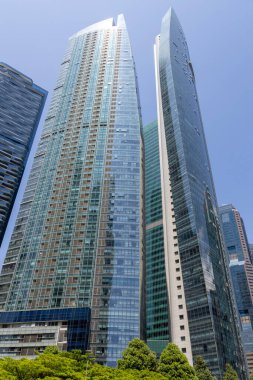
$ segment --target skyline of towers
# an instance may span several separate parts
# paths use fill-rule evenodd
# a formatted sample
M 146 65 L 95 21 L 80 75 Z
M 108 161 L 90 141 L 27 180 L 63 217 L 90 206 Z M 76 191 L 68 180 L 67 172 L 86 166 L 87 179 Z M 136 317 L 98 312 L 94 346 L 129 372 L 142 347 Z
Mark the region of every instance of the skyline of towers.
M 9 323 L 15 332 L 12 343 L 16 343 L 14 353 L 20 355 L 31 355 L 38 344 L 40 334 L 31 326 L 31 322 L 38 322 L 37 314 L 44 321 L 43 332 L 46 342 L 40 342 L 40 350 L 48 344 L 57 344 L 61 347 L 91 349 L 99 362 L 109 365 L 115 365 L 123 350 L 131 339 L 142 334 L 140 322 L 142 303 L 143 219 L 142 129 L 136 74 L 128 35 L 123 17 L 119 15 L 116 26 L 112 18 L 90 26 L 74 34 L 69 41 L 37 151 L 0 278 L 1 297 L 0 304 L 1 308 L 0 323 Z M 35 345 L 22 343 L 17 334 L 17 325 L 22 322 L 25 326 L 26 342 L 31 342 L 36 332 Z M 69 326 L 73 318 L 77 327 Z M 61 318 L 65 314 L 64 326 Z M 7 329 L 0 329 L 2 335 Z
M 228 258 L 236 304 L 239 315 L 241 335 L 248 366 L 249 370 L 253 371 L 253 300 L 252 296 L 253 286 L 253 268 L 247 236 L 245 229 L 243 220 L 240 215 L 239 211 L 231 204 L 227 204 L 219 207 L 219 212 L 224 239 Z
M 34 356 L 34 350 L 41 351 L 48 345 L 56 345 L 61 349 L 91 349 L 100 363 L 114 365 L 129 341 L 136 336 L 145 337 L 151 348 L 159 354 L 170 340 L 178 345 L 192 363 L 197 354 L 203 356 L 219 380 L 228 361 L 236 368 L 241 380 L 245 379 L 245 371 L 228 270 L 219 223 L 216 198 L 198 102 L 193 69 L 182 29 L 173 11 L 169 10 L 163 19 L 161 33 L 156 39 L 155 53 L 158 120 L 144 128 L 145 162 L 143 156 L 142 125 L 137 80 L 129 39 L 123 15 L 119 15 L 116 26 L 111 18 L 92 25 L 76 33 L 70 38 L 30 175 L 0 278 L 0 355 Z M 143 198 L 145 198 L 145 222 Z M 143 168 L 145 164 L 145 185 Z
M 0 248 L 6 230 L 23 174 L 37 129 L 47 96 L 47 91 L 36 85 L 29 77 L 3 62 L 0 62 Z
M 245 365 L 231 289 L 226 256 L 223 246 L 219 223 L 216 197 L 196 89 L 194 73 L 183 30 L 174 12 L 171 8 L 163 18 L 160 33 L 155 42 L 155 60 L 159 143 L 160 155 L 165 264 L 170 316 L 170 326 L 171 340 L 177 344 L 186 355 L 191 363 L 195 356 L 203 356 L 216 378 L 221 379 L 227 361 L 236 368 L 241 379 L 246 378 Z

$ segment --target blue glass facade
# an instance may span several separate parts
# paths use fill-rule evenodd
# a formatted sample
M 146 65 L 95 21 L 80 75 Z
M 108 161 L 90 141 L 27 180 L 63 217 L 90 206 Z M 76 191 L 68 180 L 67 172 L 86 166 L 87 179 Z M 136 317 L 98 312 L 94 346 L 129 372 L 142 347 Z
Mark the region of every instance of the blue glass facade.
M 241 316 L 249 315 L 253 321 L 252 315 L 253 317 L 253 310 L 251 298 L 248 284 L 245 266 L 244 261 L 239 262 L 230 262 L 230 270 L 233 286 L 236 302 L 240 317 Z
M 91 309 L 90 337 L 89 348 L 93 350 L 98 361 L 113 366 L 132 337 L 140 336 L 142 327 L 140 322 L 142 283 L 141 275 L 143 254 L 142 155 L 142 130 L 136 75 L 130 44 L 123 16 L 119 16 L 116 26 L 111 18 L 84 29 L 72 36 L 69 41 L 35 158 L 0 279 L 1 298 L 0 302 L 2 310 L 9 311 L 87 307 Z
M 234 260 L 243 261 L 247 259 L 251 261 L 249 251 L 249 246 L 248 244 L 244 226 L 243 221 L 240 216 L 238 212 L 234 207 L 235 206 L 231 205 L 224 205 L 219 208 L 219 212 L 226 246 L 229 257 L 230 260 Z M 239 227 L 241 230 L 240 232 Z
M 235 311 L 233 304 L 226 256 L 221 237 L 217 208 L 217 204 L 198 100 L 193 69 L 190 59 L 186 41 L 181 27 L 174 12 L 170 10 L 163 18 L 160 37 L 157 41 L 156 49 L 158 58 L 157 67 L 157 72 L 159 103 L 158 107 L 159 117 L 159 126 L 164 134 L 168 169 L 169 184 L 171 191 L 171 195 L 173 230 L 176 234 L 174 248 L 179 251 L 181 266 L 178 270 L 182 273 L 193 360 L 197 355 L 203 356 L 216 378 L 221 379 L 226 363 L 230 363 L 236 369 L 241 380 L 246 378 L 245 369 Z
M 90 308 L 69 308 L 67 309 L 36 310 L 34 310 L 13 312 L 4 312 L 0 313 L 0 325 L 19 324 L 32 322 L 36 322 L 38 324 L 41 322 L 55 322 L 62 321 L 67 322 L 67 349 L 70 350 L 77 349 L 81 349 L 83 353 L 88 347 L 89 330 L 90 320 Z
M 46 91 L 34 84 L 32 80 L 17 70 L 4 63 L 0 63 L 0 245 L 1 245 L 11 212 L 29 154 L 44 106 L 47 95 Z
M 233 205 L 230 204 L 224 205 L 219 208 L 220 219 L 223 232 L 226 249 L 229 262 L 230 270 L 237 309 L 239 314 L 242 340 L 247 360 L 249 370 L 253 371 L 253 302 L 252 304 L 253 294 L 252 290 L 253 284 L 253 270 L 249 246 L 243 221 L 237 209 Z

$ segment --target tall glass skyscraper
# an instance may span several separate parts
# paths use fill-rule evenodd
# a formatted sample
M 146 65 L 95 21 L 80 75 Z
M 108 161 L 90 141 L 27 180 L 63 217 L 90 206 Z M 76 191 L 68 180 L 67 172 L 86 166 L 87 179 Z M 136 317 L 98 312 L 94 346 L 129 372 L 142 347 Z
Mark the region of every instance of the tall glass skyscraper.
M 45 346 L 56 344 L 63 349 L 82 348 L 92 348 L 98 361 L 108 365 L 115 365 L 123 350 L 131 339 L 142 335 L 140 319 L 142 307 L 143 216 L 142 131 L 139 100 L 135 70 L 129 39 L 124 19 L 121 14 L 115 26 L 112 18 L 86 28 L 73 35 L 69 41 L 32 169 L 0 278 L 1 299 L 0 328 L 0 355 L 33 355 L 35 349 L 41 351 Z
M 226 254 L 221 236 L 216 198 L 195 84 L 195 78 L 183 30 L 174 12 L 170 9 L 162 20 L 161 33 L 156 39 L 155 52 L 158 116 L 158 127 L 161 173 L 161 189 L 163 210 L 164 254 L 170 316 L 170 339 L 177 344 L 191 361 L 198 355 L 203 356 L 216 378 L 221 379 L 226 363 L 230 363 L 237 371 L 241 379 L 246 379 L 245 366 L 231 290 Z
M 154 122 L 144 127 L 145 166 L 145 235 L 146 239 L 145 243 L 146 259 L 145 261 L 146 265 L 145 277 L 146 281 L 146 337 L 148 345 L 159 355 L 165 347 L 170 342 L 170 318 L 165 266 L 164 245 L 163 211 L 162 206 L 161 180 L 160 159 L 159 151 L 158 128 L 157 122 Z
M 2 242 L 4 235 L 25 167 L 44 106 L 47 94 L 45 90 L 34 84 L 32 80 L 20 72 L 5 63 L 0 63 L 0 247 Z
M 245 229 L 243 220 L 240 215 L 239 211 L 231 204 L 220 206 L 219 210 L 220 218 L 228 257 L 233 287 L 240 320 L 241 333 L 244 349 L 246 355 L 248 367 L 251 372 L 253 371 L 253 290 L 253 267 L 251 259 L 250 250 Z

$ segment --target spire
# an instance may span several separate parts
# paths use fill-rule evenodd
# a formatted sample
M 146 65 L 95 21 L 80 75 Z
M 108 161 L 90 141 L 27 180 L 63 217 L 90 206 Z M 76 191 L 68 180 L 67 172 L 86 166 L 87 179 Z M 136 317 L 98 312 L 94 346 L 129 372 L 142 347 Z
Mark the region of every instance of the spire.
M 114 22 L 113 18 L 109 18 L 109 19 L 104 20 L 100 22 L 93 24 L 81 30 L 70 37 L 70 39 L 75 38 L 86 33 L 87 33 L 98 30 L 104 29 L 108 29 L 113 27 L 114 26 Z
M 172 18 L 173 19 L 175 19 L 180 26 L 180 23 L 174 10 L 171 6 L 166 13 L 163 18 L 163 22 L 166 18 L 167 21 L 169 19 L 171 23 Z
M 126 28 L 126 24 L 125 19 L 123 14 L 119 14 L 121 15 L 118 15 L 117 20 L 117 26 L 122 28 Z

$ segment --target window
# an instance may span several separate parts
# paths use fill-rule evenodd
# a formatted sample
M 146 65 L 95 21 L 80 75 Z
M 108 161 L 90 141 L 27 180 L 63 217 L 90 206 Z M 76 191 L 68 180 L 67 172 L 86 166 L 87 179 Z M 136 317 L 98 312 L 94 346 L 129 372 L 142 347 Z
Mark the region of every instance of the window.
M 222 222 L 225 223 L 229 222 L 230 221 L 229 217 L 229 213 L 224 213 L 222 216 Z

